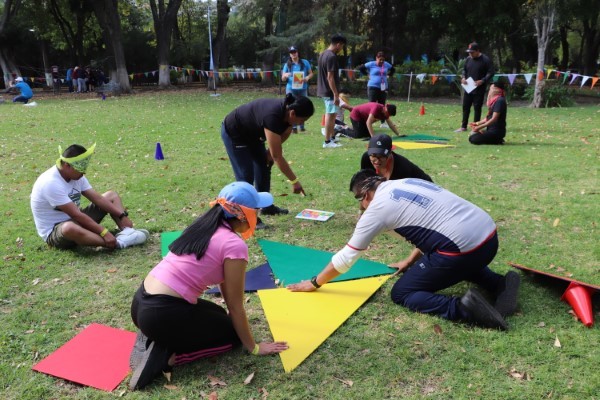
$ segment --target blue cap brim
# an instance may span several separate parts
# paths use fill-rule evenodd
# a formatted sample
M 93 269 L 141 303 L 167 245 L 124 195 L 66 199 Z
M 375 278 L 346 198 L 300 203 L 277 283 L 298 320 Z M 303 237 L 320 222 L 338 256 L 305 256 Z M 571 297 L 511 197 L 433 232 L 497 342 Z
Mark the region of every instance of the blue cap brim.
M 257 208 L 262 208 L 267 207 L 273 204 L 274 200 L 272 195 L 270 193 L 266 192 L 258 192 L 258 201 L 256 209 Z

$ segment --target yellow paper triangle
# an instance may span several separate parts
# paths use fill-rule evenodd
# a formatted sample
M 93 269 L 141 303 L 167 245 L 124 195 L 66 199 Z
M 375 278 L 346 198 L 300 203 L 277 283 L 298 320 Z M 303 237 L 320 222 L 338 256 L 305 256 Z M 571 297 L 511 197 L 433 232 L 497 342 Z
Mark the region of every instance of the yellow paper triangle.
M 290 372 L 300 364 L 365 302 L 385 283 L 390 276 L 375 277 L 327 284 L 314 292 L 292 292 L 285 288 L 257 291 L 275 341 L 286 341 L 290 348 L 280 353 L 285 372 Z
M 430 143 L 408 142 L 404 142 L 397 141 L 399 142 L 393 142 L 394 145 L 399 148 L 406 149 L 419 149 L 438 148 L 451 147 L 455 147 L 454 145 L 440 144 Z

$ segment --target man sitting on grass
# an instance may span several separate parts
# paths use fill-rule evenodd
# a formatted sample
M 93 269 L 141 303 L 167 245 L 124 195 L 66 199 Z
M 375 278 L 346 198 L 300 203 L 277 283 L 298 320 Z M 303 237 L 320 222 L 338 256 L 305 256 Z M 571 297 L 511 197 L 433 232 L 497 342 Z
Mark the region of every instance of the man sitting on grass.
M 95 148 L 95 144 L 88 150 L 78 144 L 70 145 L 63 153 L 59 145 L 59 156 L 55 165 L 43 173 L 35 182 L 31 195 L 31 208 L 38 233 L 49 246 L 67 250 L 76 246 L 97 246 L 120 249 L 144 243 L 149 235 L 148 231 L 141 229 L 133 229 L 133 225 L 117 193 L 111 190 L 101 195 L 93 189 L 84 175 L 86 171 Z M 108 213 L 119 227 L 119 232 L 115 236 L 100 223 Z M 81 194 L 92 203 L 84 209 L 80 209 Z

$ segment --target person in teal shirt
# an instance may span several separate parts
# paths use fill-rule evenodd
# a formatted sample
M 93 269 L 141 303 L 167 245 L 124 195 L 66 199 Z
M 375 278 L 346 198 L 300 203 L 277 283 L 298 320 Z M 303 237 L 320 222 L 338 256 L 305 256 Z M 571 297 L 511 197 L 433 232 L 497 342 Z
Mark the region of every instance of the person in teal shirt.
M 10 86 L 9 90 L 13 88 L 17 88 L 21 93 L 13 99 L 13 103 L 16 102 L 21 102 L 26 105 L 33 96 L 33 92 L 29 85 L 23 81 L 23 77 L 17 77 L 15 80 L 15 84 Z
M 286 95 L 290 93 L 295 97 L 301 96 L 308 97 L 308 82 L 313 76 L 312 68 L 309 61 L 305 59 L 300 59 L 297 47 L 293 46 L 289 48 L 290 59 L 283 65 L 282 74 L 282 80 L 287 81 L 286 90 Z M 297 133 L 298 129 L 303 132 L 305 131 L 304 123 L 300 125 L 294 126 L 293 127 L 292 133 Z

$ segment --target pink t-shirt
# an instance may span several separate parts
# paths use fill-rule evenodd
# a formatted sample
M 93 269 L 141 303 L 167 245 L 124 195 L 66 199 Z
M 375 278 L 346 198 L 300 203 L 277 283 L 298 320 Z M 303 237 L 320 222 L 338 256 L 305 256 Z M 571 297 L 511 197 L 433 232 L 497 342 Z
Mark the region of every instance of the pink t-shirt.
M 211 239 L 204 255 L 198 261 L 195 254 L 177 255 L 170 252 L 164 257 L 162 261 L 151 270 L 150 274 L 179 294 L 191 304 L 196 304 L 199 296 L 211 285 L 219 284 L 224 281 L 224 265 L 225 259 L 241 259 L 248 260 L 248 248 L 245 242 L 235 233 L 225 226 L 220 226 Z
M 377 120 L 385 120 L 386 118 L 383 105 L 379 103 L 369 102 L 354 107 L 350 114 L 350 118 L 356 121 L 362 122 L 366 122 L 370 114 L 373 114 Z

